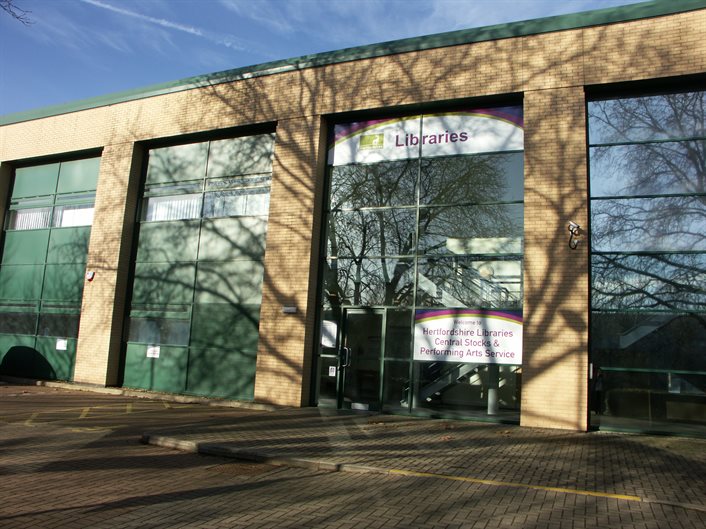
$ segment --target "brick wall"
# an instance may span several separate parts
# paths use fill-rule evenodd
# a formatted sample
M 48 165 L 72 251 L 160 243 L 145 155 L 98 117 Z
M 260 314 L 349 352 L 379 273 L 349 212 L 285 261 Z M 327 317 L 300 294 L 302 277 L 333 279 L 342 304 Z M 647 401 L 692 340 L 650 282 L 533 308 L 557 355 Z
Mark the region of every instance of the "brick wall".
M 256 400 L 292 405 L 307 404 L 313 338 L 320 224 L 325 154 L 322 144 L 325 117 L 334 113 L 383 108 L 522 93 L 526 118 L 525 235 L 525 363 L 523 367 L 522 424 L 585 430 L 589 291 L 587 246 L 569 251 L 567 223 L 570 219 L 587 226 L 587 176 L 584 86 L 706 73 L 706 9 L 692 12 L 595 27 L 400 54 L 254 78 L 0 127 L 1 191 L 7 188 L 12 161 L 103 148 L 103 153 L 88 267 L 96 270 L 96 280 L 85 288 L 75 380 L 102 385 L 116 383 L 137 184 L 141 166 L 141 151 L 137 142 L 262 123 L 278 124 L 267 248 L 255 395 Z M 297 314 L 283 315 L 282 306 L 297 306 Z
M 143 149 L 132 143 L 108 145 L 102 154 L 95 204 L 95 212 L 87 258 L 87 270 L 96 272 L 92 282 L 85 281 L 74 376 L 76 382 L 106 386 L 118 383 L 122 327 L 128 284 L 130 257 Z

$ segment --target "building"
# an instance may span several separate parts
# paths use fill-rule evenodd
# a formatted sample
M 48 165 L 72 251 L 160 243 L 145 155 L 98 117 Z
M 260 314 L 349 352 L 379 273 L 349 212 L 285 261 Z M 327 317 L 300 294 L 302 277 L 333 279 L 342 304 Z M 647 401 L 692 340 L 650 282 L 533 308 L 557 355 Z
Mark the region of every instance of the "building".
M 0 270 L 0 374 L 297 406 L 309 405 L 518 422 L 523 425 L 583 430 L 599 427 L 706 434 L 706 19 L 706 1 L 648 2 L 623 7 L 403 40 L 276 62 L 10 116 L 0 120 L 0 215 L 5 219 Z

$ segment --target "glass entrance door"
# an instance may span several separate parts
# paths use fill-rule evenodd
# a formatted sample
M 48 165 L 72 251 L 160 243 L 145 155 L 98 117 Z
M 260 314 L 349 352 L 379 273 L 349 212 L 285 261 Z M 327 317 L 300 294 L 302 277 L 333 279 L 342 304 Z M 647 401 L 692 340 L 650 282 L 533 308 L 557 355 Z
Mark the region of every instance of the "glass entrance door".
M 338 407 L 344 409 L 380 411 L 381 363 L 383 344 L 384 312 L 375 310 L 349 309 L 343 312 L 343 333 L 341 338 L 339 383 L 338 390 Z

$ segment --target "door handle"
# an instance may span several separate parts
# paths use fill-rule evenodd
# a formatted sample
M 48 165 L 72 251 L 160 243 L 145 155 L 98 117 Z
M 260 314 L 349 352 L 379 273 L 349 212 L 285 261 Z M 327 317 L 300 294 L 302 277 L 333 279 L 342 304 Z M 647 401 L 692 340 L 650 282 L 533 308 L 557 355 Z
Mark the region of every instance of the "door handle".
M 351 353 L 349 348 L 347 347 L 343 347 L 342 350 L 342 363 L 341 367 L 344 368 L 350 367 L 351 363 Z

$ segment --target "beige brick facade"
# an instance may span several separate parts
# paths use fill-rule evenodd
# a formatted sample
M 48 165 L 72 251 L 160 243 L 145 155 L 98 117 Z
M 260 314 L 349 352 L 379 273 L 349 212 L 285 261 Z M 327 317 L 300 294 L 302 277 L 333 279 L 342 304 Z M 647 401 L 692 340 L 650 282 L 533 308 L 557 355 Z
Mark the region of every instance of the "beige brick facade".
M 525 121 L 525 245 L 524 356 L 521 412 L 523 425 L 586 430 L 587 422 L 588 318 L 589 311 L 588 252 L 585 243 L 573 252 L 567 248 L 569 219 L 588 226 L 587 160 L 585 102 L 587 89 L 607 84 L 664 79 L 677 90 L 682 79 L 706 73 L 706 9 L 591 27 L 500 39 L 349 61 L 249 78 L 0 126 L 0 207 L 4 208 L 12 167 L 30 159 L 57 159 L 83 151 L 103 153 L 87 267 L 97 273 L 93 282 L 85 285 L 74 380 L 104 386 L 117 384 L 136 204 L 145 142 L 256 125 L 275 126 L 276 141 L 255 392 L 255 401 L 297 406 L 308 404 L 314 339 L 327 119 L 337 113 L 398 108 L 405 105 L 481 104 L 523 99 Z M 296 314 L 282 314 L 283 306 L 296 307 Z

